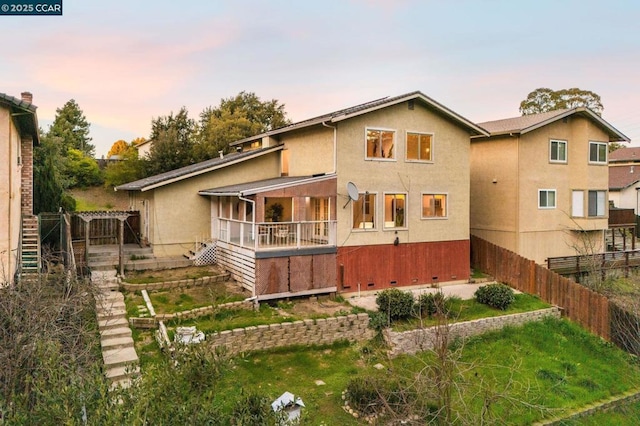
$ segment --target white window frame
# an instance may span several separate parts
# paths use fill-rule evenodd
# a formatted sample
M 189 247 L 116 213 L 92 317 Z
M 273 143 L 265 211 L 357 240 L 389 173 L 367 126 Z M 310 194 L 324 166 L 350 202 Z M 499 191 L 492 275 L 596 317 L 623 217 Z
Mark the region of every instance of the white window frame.
M 360 192 L 358 201 L 351 201 L 351 231 L 358 232 L 377 231 L 378 211 L 378 192 L 373 192 L 368 191 L 366 192 Z M 368 195 L 374 197 L 373 202 L 369 204 L 369 209 L 373 208 L 373 222 L 368 222 L 363 220 L 361 223 L 362 226 L 356 227 L 354 225 L 354 210 L 356 203 L 362 199 L 363 219 L 366 212 L 366 201 L 363 197 Z M 371 223 L 370 227 L 367 226 L 367 224 Z
M 435 137 L 434 133 L 417 131 L 407 130 L 405 133 L 405 161 L 408 162 L 431 163 L 434 163 L 434 153 Z M 418 158 L 416 159 L 412 159 L 408 158 L 408 152 L 409 144 L 408 139 L 410 134 L 414 134 L 419 136 L 423 135 L 427 135 L 431 137 L 430 146 L 430 159 L 427 160 Z M 420 146 L 418 146 L 418 154 L 420 154 Z
M 541 209 L 546 210 L 555 209 L 557 206 L 557 193 L 556 189 L 548 188 L 538 189 L 538 196 L 537 200 L 538 208 Z M 547 205 L 543 206 L 541 204 L 541 193 L 544 193 L 542 192 L 547 192 Z M 553 206 L 549 206 L 548 203 L 548 193 L 552 193 L 554 194 L 554 202 Z
M 585 217 L 584 199 L 584 195 L 585 191 L 583 190 L 572 190 L 572 212 L 571 216 L 581 218 Z
M 588 151 L 589 158 L 589 164 L 607 165 L 608 156 L 608 144 L 605 142 L 589 141 L 589 153 Z M 594 160 L 592 159 L 591 154 L 592 146 L 597 146 L 596 157 L 598 157 Z M 604 145 L 604 159 L 600 159 L 600 147 Z
M 404 192 L 394 192 L 391 191 L 387 192 L 383 192 L 382 203 L 383 207 L 382 212 L 382 216 L 383 230 L 389 230 L 408 229 L 408 218 L 407 214 L 408 204 L 408 193 Z M 404 218 L 404 226 L 395 226 L 395 222 L 396 216 L 392 211 L 392 216 L 393 221 L 388 221 L 393 223 L 393 226 L 387 226 L 386 209 L 386 197 L 391 195 L 397 196 L 400 195 L 404 196 L 404 212 L 403 210 Z
M 607 216 L 607 190 L 589 190 L 587 199 L 588 203 L 587 210 L 587 217 L 592 218 L 602 218 Z M 591 195 L 595 193 L 596 199 L 596 210 L 595 214 L 591 214 L 590 205 L 591 207 Z M 599 202 L 602 201 L 602 203 Z
M 388 128 L 370 126 L 366 126 L 364 133 L 364 157 L 366 161 L 382 161 L 393 162 L 397 161 L 397 150 L 398 146 L 397 141 L 397 130 Z M 391 132 L 393 135 L 393 142 L 392 147 L 393 153 L 393 157 L 390 158 L 386 157 L 369 157 L 367 147 L 368 149 L 368 132 L 370 131 Z
M 568 161 L 568 143 L 566 140 L 558 139 L 550 139 L 549 144 L 549 161 L 552 163 L 566 164 Z M 564 145 L 564 159 L 554 159 L 552 158 L 553 154 L 553 144 L 555 143 L 559 145 L 561 144 Z M 558 152 L 555 153 L 558 154 Z
M 421 193 L 420 202 L 420 212 L 422 220 L 445 220 L 449 218 L 449 209 L 450 201 L 448 192 L 432 191 L 426 191 Z M 445 203 L 444 210 L 444 216 L 424 216 L 424 196 L 444 196 Z

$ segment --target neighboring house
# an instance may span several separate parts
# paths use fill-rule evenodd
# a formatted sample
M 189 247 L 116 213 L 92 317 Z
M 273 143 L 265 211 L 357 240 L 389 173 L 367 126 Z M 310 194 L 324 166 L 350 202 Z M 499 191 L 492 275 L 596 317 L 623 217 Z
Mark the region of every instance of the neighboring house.
M 471 147 L 471 233 L 542 264 L 549 257 L 577 255 L 584 251 L 597 252 L 604 250 L 604 233 L 608 226 L 608 194 L 609 182 L 607 152 L 609 142 L 629 142 L 628 138 L 592 111 L 585 108 L 575 108 L 478 124 L 489 132 L 490 136 L 473 137 Z
M 150 139 L 149 140 L 145 140 L 135 146 L 138 152 L 138 157 L 140 158 L 149 157 L 152 145 L 153 145 L 153 141 L 154 140 Z
M 0 211 L 0 285 L 11 282 L 22 273 L 38 271 L 39 257 L 37 218 L 33 214 L 33 145 L 39 143 L 36 108 L 32 103 L 32 93 L 24 92 L 21 99 L 0 93 L 0 159 Z M 35 241 L 31 241 L 35 233 Z
M 640 187 L 640 147 L 618 148 L 617 150 L 609 154 L 609 199 L 615 208 L 632 209 L 638 214 L 639 201 L 638 190 Z
M 236 279 L 261 299 L 342 291 L 375 290 L 397 286 L 469 280 L 469 170 L 470 136 L 489 136 L 483 129 L 419 92 L 401 96 L 381 99 L 300 122 L 233 143 L 238 152 L 116 188 L 130 191 L 133 209 L 144 201 L 143 226 L 156 253 L 182 249 L 201 235 L 215 239 L 217 261 L 231 271 Z

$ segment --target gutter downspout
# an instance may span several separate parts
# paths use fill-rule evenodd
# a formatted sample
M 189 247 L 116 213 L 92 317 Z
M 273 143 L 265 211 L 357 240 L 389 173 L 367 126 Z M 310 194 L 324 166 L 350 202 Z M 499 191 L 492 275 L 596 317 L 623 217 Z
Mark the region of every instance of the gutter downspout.
M 333 129 L 334 136 L 333 137 L 333 170 L 328 174 L 335 174 L 337 169 L 337 126 L 331 126 L 327 124 L 325 123 L 327 122 L 322 122 L 322 126 Z
M 12 146 L 13 142 L 12 137 L 12 116 L 9 112 L 8 129 L 8 133 L 9 137 L 8 141 L 9 159 L 8 166 L 9 170 L 8 177 L 8 193 L 7 191 L 8 200 L 7 204 L 8 208 L 8 242 L 7 259 L 8 271 L 10 275 L 12 270 L 11 266 L 12 260 L 12 231 L 11 227 L 12 221 L 12 205 L 11 201 L 12 195 L 12 176 L 13 172 L 12 167 Z M 9 282 L 13 282 L 13 276 L 8 276 Z M 22 227 L 22 220 L 19 226 Z M 22 210 L 21 205 L 20 208 Z

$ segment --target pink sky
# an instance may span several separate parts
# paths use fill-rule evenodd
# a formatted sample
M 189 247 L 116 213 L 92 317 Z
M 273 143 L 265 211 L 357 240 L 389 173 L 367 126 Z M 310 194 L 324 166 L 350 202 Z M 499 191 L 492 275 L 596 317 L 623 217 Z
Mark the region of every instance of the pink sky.
M 539 86 L 555 89 L 575 87 L 596 92 L 603 98 L 605 119 L 640 145 L 640 114 L 636 113 L 640 94 L 637 72 L 640 67 L 640 4 L 632 1 L 539 1 L 534 4 L 508 1 L 325 1 L 321 2 L 253 1 L 192 1 L 184 5 L 173 1 L 97 1 L 64 0 L 63 16 L 31 17 L 0 16 L 6 42 L 1 45 L 3 65 L 0 69 L 3 85 L 0 91 L 17 97 L 24 90 L 32 91 L 41 124 L 46 129 L 60 106 L 74 98 L 87 116 L 98 157 L 105 154 L 115 140 L 149 136 L 151 119 L 186 106 L 194 119 L 203 109 L 243 90 L 254 92 L 263 99 L 276 99 L 285 104 L 290 118 L 295 121 L 374 99 L 419 90 L 475 122 L 518 116 L 518 103 Z

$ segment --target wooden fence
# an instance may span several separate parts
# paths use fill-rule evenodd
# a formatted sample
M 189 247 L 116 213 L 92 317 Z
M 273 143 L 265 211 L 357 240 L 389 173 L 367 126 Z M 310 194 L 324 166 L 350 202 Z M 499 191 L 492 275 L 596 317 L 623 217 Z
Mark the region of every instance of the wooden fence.
M 105 217 L 98 217 L 91 220 L 89 224 L 89 241 L 91 246 L 96 245 L 101 245 L 118 244 L 118 239 L 120 222 L 117 218 L 110 217 L 110 212 L 103 212 Z M 124 244 L 131 244 L 140 243 L 140 213 L 137 211 L 130 211 L 124 225 Z M 74 241 L 85 241 L 86 235 L 86 224 L 78 215 L 72 213 L 71 220 L 71 233 Z
M 520 291 L 539 296 L 544 301 L 561 307 L 564 311 L 564 315 L 590 331 L 607 340 L 611 340 L 610 307 L 610 302 L 605 296 L 601 295 L 530 260 L 524 258 L 515 253 L 475 236 L 471 236 L 471 263 L 473 267 L 491 275 L 498 281 L 503 282 Z

